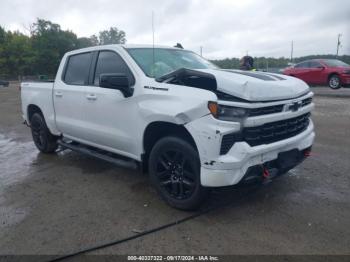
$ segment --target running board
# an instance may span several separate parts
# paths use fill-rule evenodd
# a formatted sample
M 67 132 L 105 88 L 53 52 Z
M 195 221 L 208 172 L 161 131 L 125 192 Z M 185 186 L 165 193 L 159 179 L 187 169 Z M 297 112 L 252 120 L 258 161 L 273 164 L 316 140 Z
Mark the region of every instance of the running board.
M 74 142 L 66 142 L 62 140 L 57 140 L 58 144 L 62 147 L 65 148 L 94 157 L 98 158 L 102 160 L 106 161 L 124 168 L 134 169 L 138 169 L 139 166 L 135 160 L 125 160 L 128 158 L 121 156 L 120 156 L 114 153 L 107 152 L 107 151 L 95 148 Z

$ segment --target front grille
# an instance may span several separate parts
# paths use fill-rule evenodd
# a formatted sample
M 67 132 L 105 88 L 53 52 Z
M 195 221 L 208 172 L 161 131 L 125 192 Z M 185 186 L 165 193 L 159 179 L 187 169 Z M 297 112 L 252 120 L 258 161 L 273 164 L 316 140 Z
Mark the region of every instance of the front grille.
M 254 146 L 271 143 L 286 139 L 294 136 L 304 131 L 308 127 L 309 123 L 309 119 L 310 113 L 308 113 L 294 118 L 265 124 L 261 126 L 244 128 L 242 135 L 242 141 L 246 141 L 250 146 Z
M 264 115 L 276 113 L 279 113 L 283 111 L 284 104 L 280 104 L 282 105 L 278 105 L 266 107 L 257 108 L 249 109 L 249 111 L 248 116 L 251 117 Z M 303 100 L 301 106 L 303 107 L 308 105 L 311 104 L 312 100 L 312 98 L 308 98 Z
M 306 106 L 310 104 L 311 104 L 312 100 L 312 98 L 309 98 L 302 100 L 302 106 Z
M 268 106 L 270 107 L 254 108 L 249 110 L 249 115 L 250 117 L 254 116 L 258 116 L 263 115 L 277 113 L 282 112 L 284 105 L 282 104 L 283 105 Z
M 309 122 L 310 113 L 309 113 L 293 118 L 275 122 L 268 123 L 261 126 L 253 127 L 248 127 L 244 128 L 242 132 L 236 133 L 232 133 L 224 135 L 222 139 L 220 150 L 220 155 L 226 155 L 235 142 L 240 142 L 245 141 L 251 146 L 256 146 L 264 144 L 269 144 L 295 136 L 301 133 L 307 129 Z

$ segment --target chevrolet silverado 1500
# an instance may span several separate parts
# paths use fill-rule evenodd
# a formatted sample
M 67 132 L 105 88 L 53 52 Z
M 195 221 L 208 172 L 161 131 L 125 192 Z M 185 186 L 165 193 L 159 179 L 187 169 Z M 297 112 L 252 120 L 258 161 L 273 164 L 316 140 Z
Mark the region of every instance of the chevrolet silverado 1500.
M 244 182 L 262 181 L 285 173 L 298 164 L 309 154 L 315 135 L 310 113 L 314 105 L 312 101 L 313 94 L 303 81 L 289 76 L 268 73 L 221 69 L 191 51 L 175 48 L 156 46 L 108 45 L 75 50 L 64 55 L 54 82 L 25 82 L 21 84 L 21 93 L 23 118 L 30 127 L 35 145 L 42 153 L 54 153 L 59 146 L 82 152 L 126 166 L 140 166 L 149 174 L 151 182 L 169 205 L 182 209 L 192 209 L 200 205 L 211 187 L 229 186 Z

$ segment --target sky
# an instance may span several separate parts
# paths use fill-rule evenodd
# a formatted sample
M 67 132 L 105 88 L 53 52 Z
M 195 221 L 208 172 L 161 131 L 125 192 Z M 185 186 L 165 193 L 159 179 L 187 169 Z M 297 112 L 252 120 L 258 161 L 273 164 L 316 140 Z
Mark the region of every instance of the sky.
M 174 45 L 179 42 L 186 48 L 199 53 L 200 47 L 203 46 L 203 56 L 210 59 L 220 59 L 230 57 L 241 57 L 247 54 L 254 56 L 290 57 L 292 40 L 294 44 L 294 57 L 316 54 L 336 54 L 338 33 L 342 33 L 341 40 L 342 44 L 339 53 L 350 55 L 350 0 L 178 0 L 59 0 L 0 0 L 0 25 L 9 30 L 18 30 L 24 33 L 28 33 L 26 28 L 38 18 L 45 19 L 60 24 L 63 30 L 71 30 L 80 37 L 93 35 L 112 26 L 116 27 L 126 32 L 127 44 L 152 44 L 152 10 L 154 14 L 155 43 L 163 45 Z

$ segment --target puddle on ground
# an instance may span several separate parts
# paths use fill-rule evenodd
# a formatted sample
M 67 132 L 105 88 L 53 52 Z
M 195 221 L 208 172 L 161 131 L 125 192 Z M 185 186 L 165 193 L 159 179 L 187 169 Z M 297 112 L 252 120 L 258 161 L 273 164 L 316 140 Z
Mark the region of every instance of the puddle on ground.
M 12 139 L 0 134 L 0 192 L 5 187 L 9 185 L 20 181 L 30 174 L 29 169 L 35 165 L 39 154 L 33 142 L 23 142 L 19 143 Z
M 5 189 L 13 184 L 21 181 L 31 173 L 30 169 L 35 163 L 38 156 L 38 152 L 32 142 L 18 142 L 1 134 L 0 135 L 0 228 L 8 227 L 19 223 L 28 215 L 28 208 L 19 206 L 16 204 L 6 204 Z

